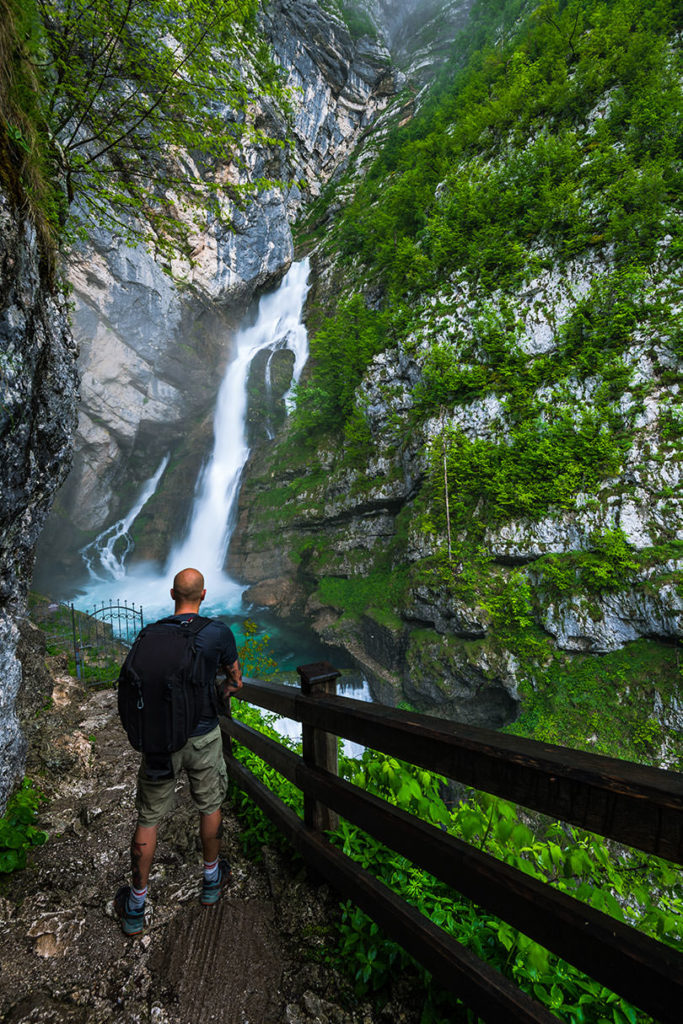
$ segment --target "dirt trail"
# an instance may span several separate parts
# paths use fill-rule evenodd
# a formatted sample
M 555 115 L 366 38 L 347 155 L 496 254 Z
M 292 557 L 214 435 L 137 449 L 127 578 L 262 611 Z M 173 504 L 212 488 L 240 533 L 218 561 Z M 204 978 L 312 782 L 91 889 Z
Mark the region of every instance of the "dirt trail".
M 414 1019 L 393 1003 L 380 1012 L 353 1002 L 347 983 L 320 961 L 326 943 L 333 941 L 329 927 L 337 903 L 324 886 L 315 887 L 274 852 L 267 850 L 262 864 L 254 865 L 241 854 L 238 823 L 227 810 L 222 850 L 233 866 L 233 884 L 217 907 L 200 907 L 201 858 L 196 818 L 185 782 L 179 784 L 176 813 L 162 824 L 151 878 L 147 929 L 142 939 L 125 939 L 113 914 L 112 899 L 118 886 L 129 881 L 129 842 L 135 818 L 134 801 L 137 755 L 129 747 L 116 717 L 114 690 L 85 693 L 67 676 L 58 677 L 51 708 L 42 714 L 28 771 L 50 798 L 39 823 L 51 834 L 48 843 L 32 853 L 28 868 L 0 882 L 0 1019 L 10 1024 L 124 1022 L 246 1024 L 384 1024 Z

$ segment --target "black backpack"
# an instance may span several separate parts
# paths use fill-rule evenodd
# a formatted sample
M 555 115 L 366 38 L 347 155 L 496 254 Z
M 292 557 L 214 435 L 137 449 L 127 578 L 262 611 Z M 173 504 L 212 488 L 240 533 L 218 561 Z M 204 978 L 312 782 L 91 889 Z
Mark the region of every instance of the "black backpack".
M 196 635 L 213 620 L 198 616 L 181 623 L 168 619 L 163 619 L 144 627 L 138 635 L 121 668 L 118 679 L 118 709 L 121 722 L 134 749 L 149 755 L 167 755 L 181 748 L 195 729 L 205 705 L 205 690 L 202 679 L 197 679 L 197 662 Z

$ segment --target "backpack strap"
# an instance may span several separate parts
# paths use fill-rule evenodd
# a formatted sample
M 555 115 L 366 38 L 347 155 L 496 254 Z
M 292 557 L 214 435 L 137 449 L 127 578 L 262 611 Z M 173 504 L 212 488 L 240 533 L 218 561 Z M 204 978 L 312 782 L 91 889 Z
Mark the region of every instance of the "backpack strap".
M 213 621 L 211 618 L 197 615 L 195 618 L 181 622 L 176 621 L 175 617 L 171 616 L 158 620 L 159 623 L 170 624 L 186 629 L 195 636 L 204 629 L 207 625 Z
M 181 622 L 177 622 L 174 616 L 170 616 L 158 621 L 182 628 L 195 637 L 207 626 L 213 621 L 211 618 L 197 615 L 192 619 Z M 208 690 L 209 701 L 213 712 L 217 714 L 217 709 L 215 689 L 215 685 L 209 685 Z

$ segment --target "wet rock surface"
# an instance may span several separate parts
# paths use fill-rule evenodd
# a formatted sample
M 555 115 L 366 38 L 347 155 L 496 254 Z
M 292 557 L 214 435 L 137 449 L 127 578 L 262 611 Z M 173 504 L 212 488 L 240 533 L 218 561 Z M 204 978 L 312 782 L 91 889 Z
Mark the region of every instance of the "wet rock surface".
M 225 804 L 223 852 L 233 866 L 233 883 L 216 907 L 200 907 L 201 858 L 196 817 L 185 782 L 178 783 L 176 812 L 160 826 L 143 938 L 125 938 L 113 914 L 112 900 L 118 886 L 129 883 L 129 841 L 135 818 L 134 800 L 137 754 L 129 747 L 116 717 L 114 690 L 85 693 L 69 676 L 56 678 L 51 707 L 40 715 L 40 742 L 33 743 L 27 770 L 49 797 L 38 822 L 49 834 L 49 841 L 30 855 L 28 868 L 0 881 L 0 1018 L 8 1024 L 35 1022 L 153 1022 L 157 1024 L 184 1024 L 188 1021 L 272 1024 L 362 1024 L 419 1018 L 397 1003 L 377 1009 L 353 999 L 349 982 L 323 963 L 323 954 L 335 935 L 331 929 L 338 902 L 325 885 L 313 885 L 301 865 L 267 847 L 261 864 L 250 863 L 241 852 L 239 824 Z
M 263 16 L 263 28 L 294 97 L 291 122 L 271 100 L 255 99 L 255 122 L 274 138 L 292 137 L 293 149 L 287 160 L 277 147 L 253 146 L 246 154 L 246 167 L 220 167 L 219 174 L 243 183 L 257 178 L 279 179 L 284 185 L 265 189 L 242 210 L 225 198 L 224 221 L 212 220 L 203 230 L 192 229 L 193 264 L 177 259 L 169 269 L 141 244 L 128 246 L 104 228 L 91 231 L 87 245 L 70 253 L 69 277 L 73 290 L 73 328 L 79 346 L 82 395 L 72 468 L 38 548 L 37 584 L 53 594 L 70 593 L 75 578 L 84 572 L 79 550 L 130 509 L 138 493 L 168 451 L 174 455 L 148 508 L 150 521 L 138 523 L 135 558 L 163 561 L 184 525 L 192 503 L 192 484 L 211 445 L 211 424 L 219 383 L 232 352 L 233 334 L 251 300 L 262 290 L 277 284 L 292 262 L 294 254 L 291 225 L 307 193 L 314 197 L 350 156 L 359 137 L 397 89 L 387 49 L 379 40 L 353 40 L 345 24 L 311 0 L 276 0 Z M 253 424 L 252 439 L 271 436 L 284 419 L 284 408 L 276 393 L 272 414 Z M 168 526 L 158 531 L 158 520 L 170 520 Z M 173 507 L 168 509 L 167 493 L 173 494 Z
M 16 209 L 4 190 L 0 189 L 0 440 L 3 448 L 0 463 L 0 661 L 4 669 L 0 675 L 0 812 L 15 781 L 22 776 L 26 745 L 15 706 L 22 684 L 21 647 L 27 647 L 19 632 L 32 571 L 34 548 L 58 488 L 68 471 L 78 392 L 75 345 L 68 323 L 66 300 L 46 273 L 36 231 L 25 210 Z

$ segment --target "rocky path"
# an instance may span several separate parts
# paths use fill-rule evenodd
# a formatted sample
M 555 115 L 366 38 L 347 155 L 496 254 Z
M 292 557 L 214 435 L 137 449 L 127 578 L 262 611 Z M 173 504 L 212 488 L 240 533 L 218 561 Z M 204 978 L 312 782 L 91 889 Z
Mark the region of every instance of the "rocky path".
M 202 908 L 198 902 L 201 868 L 196 816 L 185 784 L 179 784 L 176 813 L 162 825 L 150 884 L 149 919 L 142 939 L 125 939 L 113 914 L 112 899 L 118 886 L 128 881 L 130 836 L 135 820 L 134 797 L 137 756 L 129 747 L 116 717 L 114 690 L 85 693 L 67 675 L 56 681 L 52 705 L 42 713 L 35 732 L 28 771 L 49 797 L 39 823 L 51 835 L 46 845 L 34 850 L 26 870 L 0 880 L 0 1020 L 10 1023 L 97 1024 L 113 1021 L 164 1024 L 375 1024 L 414 1020 L 395 1000 L 381 1010 L 354 1001 L 347 982 L 328 967 L 321 955 L 333 937 L 330 927 L 337 903 L 324 886 L 316 887 L 282 857 L 266 848 L 262 864 L 253 864 L 241 854 L 238 822 L 227 810 L 222 852 L 232 862 L 234 882 L 218 907 Z

